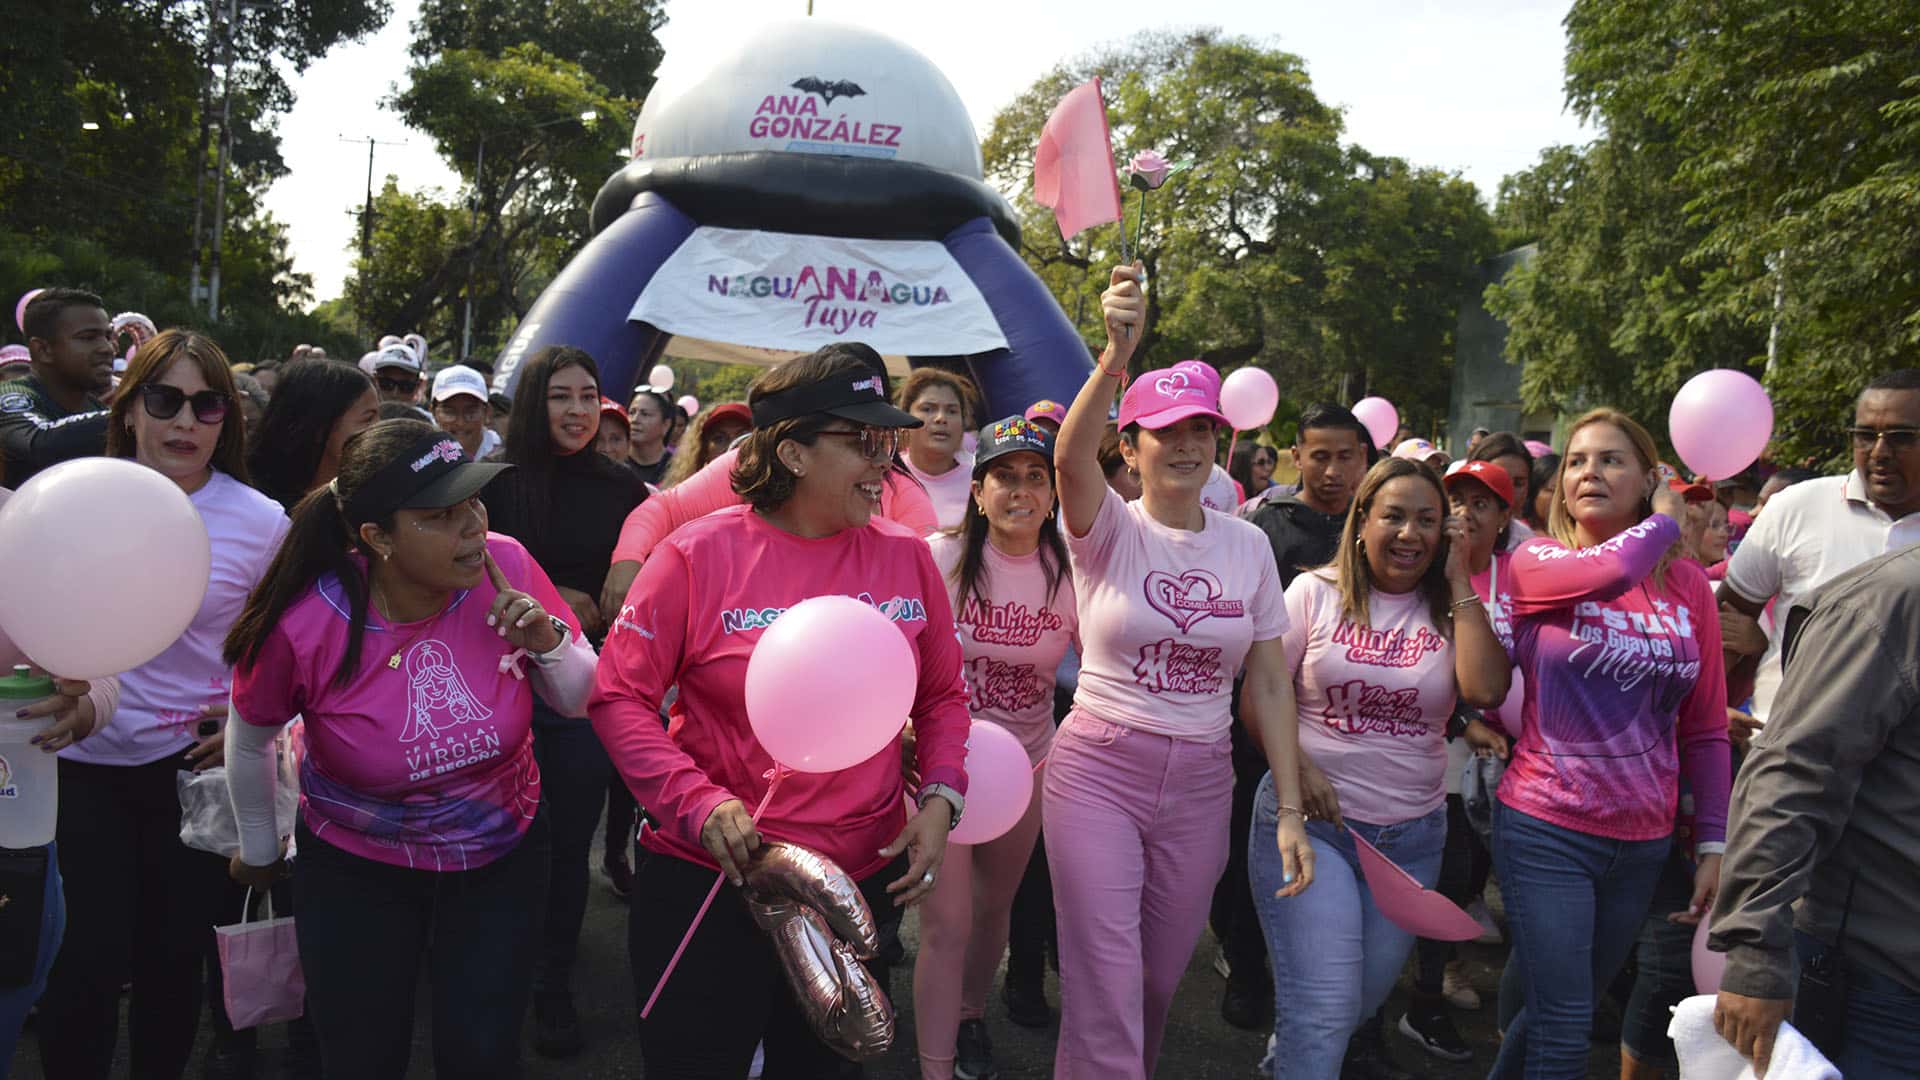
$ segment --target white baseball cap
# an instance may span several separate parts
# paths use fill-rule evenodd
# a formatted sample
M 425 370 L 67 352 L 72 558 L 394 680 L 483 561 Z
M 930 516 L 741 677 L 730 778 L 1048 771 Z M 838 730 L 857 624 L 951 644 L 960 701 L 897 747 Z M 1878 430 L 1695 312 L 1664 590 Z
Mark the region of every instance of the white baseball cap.
M 436 404 L 458 395 L 471 395 L 484 404 L 490 399 L 485 379 L 476 369 L 463 365 L 453 365 L 442 370 L 434 378 L 430 399 Z
M 373 355 L 372 368 L 376 371 L 382 368 L 399 367 L 418 373 L 421 369 L 421 364 L 419 359 L 410 348 L 404 345 L 394 345 L 379 350 Z

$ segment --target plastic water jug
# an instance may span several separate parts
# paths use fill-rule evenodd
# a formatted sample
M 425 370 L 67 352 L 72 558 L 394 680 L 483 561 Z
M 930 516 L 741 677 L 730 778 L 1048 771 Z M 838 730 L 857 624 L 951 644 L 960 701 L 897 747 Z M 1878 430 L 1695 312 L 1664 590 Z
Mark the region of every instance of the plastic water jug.
M 0 848 L 27 848 L 45 845 L 54 840 L 57 806 L 57 759 L 29 741 L 49 724 L 45 718 L 16 719 L 15 713 L 25 706 L 54 694 L 54 685 L 50 678 L 33 675 L 27 666 L 16 666 L 10 677 L 0 677 Z

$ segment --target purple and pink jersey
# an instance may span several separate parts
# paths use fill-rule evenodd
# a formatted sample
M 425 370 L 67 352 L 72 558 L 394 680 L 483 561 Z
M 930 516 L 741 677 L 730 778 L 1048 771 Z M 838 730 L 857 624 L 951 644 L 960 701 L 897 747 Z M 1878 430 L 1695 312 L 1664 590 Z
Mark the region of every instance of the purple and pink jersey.
M 1723 661 L 1715 599 L 1699 566 L 1679 558 L 1666 567 L 1664 588 L 1655 584 L 1651 573 L 1680 533 L 1676 522 L 1656 514 L 1599 545 L 1573 550 L 1545 537 L 1529 540 L 1502 567 L 1501 596 L 1511 598 L 1514 656 L 1527 681 L 1518 738 L 1498 796 L 1508 807 L 1574 831 L 1621 840 L 1653 840 L 1673 833 L 1682 772 L 1693 792 L 1699 841 L 1723 841 L 1730 779 Z
M 511 850 L 532 821 L 540 802 L 540 778 L 532 753 L 531 714 L 533 691 L 524 674 L 535 661 L 509 646 L 485 620 L 497 592 L 489 580 L 456 594 L 439 614 L 419 622 L 389 625 L 370 610 L 358 670 L 343 687 L 332 680 L 347 647 L 351 605 L 337 576 L 328 573 L 288 609 L 268 637 L 256 664 L 235 674 L 232 705 L 246 722 L 274 728 L 304 716 L 306 751 L 300 766 L 302 818 L 315 835 L 348 852 L 391 865 L 443 871 L 477 868 Z M 489 533 L 486 546 L 511 585 L 530 594 L 579 634 L 573 613 L 527 550 L 511 537 Z

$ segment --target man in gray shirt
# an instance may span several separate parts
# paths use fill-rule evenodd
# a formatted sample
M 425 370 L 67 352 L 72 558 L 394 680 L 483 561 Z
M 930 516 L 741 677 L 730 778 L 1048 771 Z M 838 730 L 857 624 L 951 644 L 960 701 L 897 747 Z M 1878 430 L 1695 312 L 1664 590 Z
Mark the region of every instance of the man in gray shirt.
M 1728 955 L 1714 1020 L 1721 1034 L 1763 1072 L 1780 1024 L 1798 1006 L 1795 1021 L 1847 1077 L 1920 1077 L 1920 898 L 1920 546 L 1870 560 L 1814 592 L 1811 612 L 1786 643 L 1786 675 L 1771 715 L 1735 783 L 1720 893 L 1711 927 L 1711 947 Z M 1811 1023 L 1821 1011 L 1839 1023 Z

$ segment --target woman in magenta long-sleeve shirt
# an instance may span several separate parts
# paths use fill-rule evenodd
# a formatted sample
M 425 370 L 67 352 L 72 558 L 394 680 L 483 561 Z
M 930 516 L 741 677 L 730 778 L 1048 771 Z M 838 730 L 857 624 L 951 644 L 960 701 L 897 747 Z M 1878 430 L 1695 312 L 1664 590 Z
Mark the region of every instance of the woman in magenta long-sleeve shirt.
M 1498 791 L 1493 849 L 1510 923 L 1525 1003 L 1509 1027 L 1491 1075 L 1542 1080 L 1585 1077 L 1593 999 L 1622 965 L 1645 915 L 1671 842 L 1680 776 L 1685 775 L 1694 797 L 1700 862 L 1691 903 L 1675 920 L 1694 922 L 1710 907 L 1717 885 L 1730 779 L 1720 634 L 1713 594 L 1697 563 L 1669 557 L 1684 504 L 1657 476 L 1653 440 L 1637 422 L 1610 409 L 1583 415 L 1570 430 L 1549 520 L 1553 537 L 1529 540 L 1514 553 L 1506 580 L 1514 626 L 1514 653 L 1527 687 L 1510 766 Z
M 837 863 L 860 887 L 883 930 L 933 888 L 951 824 L 963 807 L 965 745 L 970 719 L 948 590 L 922 538 L 874 516 L 900 428 L 918 422 L 886 403 L 870 370 L 835 346 L 769 371 L 749 393 L 756 427 L 733 473 L 733 486 L 748 504 L 717 511 L 676 531 L 653 550 L 612 625 L 588 712 L 621 777 L 658 825 L 643 831 L 636 857 L 629 946 L 638 995 L 645 1001 L 720 869 L 737 884 L 763 836 L 814 850 Z M 850 595 L 873 604 L 899 627 L 917 653 L 918 681 L 914 707 L 920 810 L 908 818 L 898 748 L 838 773 L 786 775 L 757 825 L 746 810 L 765 795 L 775 763 L 755 737 L 743 702 L 747 660 L 766 628 L 794 603 L 821 595 Z M 837 1058 L 810 1031 L 780 972 L 770 941 L 751 921 L 742 894 L 729 888 L 706 916 L 639 1033 L 647 1075 L 689 1080 L 745 1076 L 756 1043 L 764 1038 L 768 1075 L 823 1075 Z M 848 655 L 844 667 L 847 694 L 861 694 L 864 656 Z M 680 692 L 664 732 L 657 711 L 666 688 L 677 683 Z

